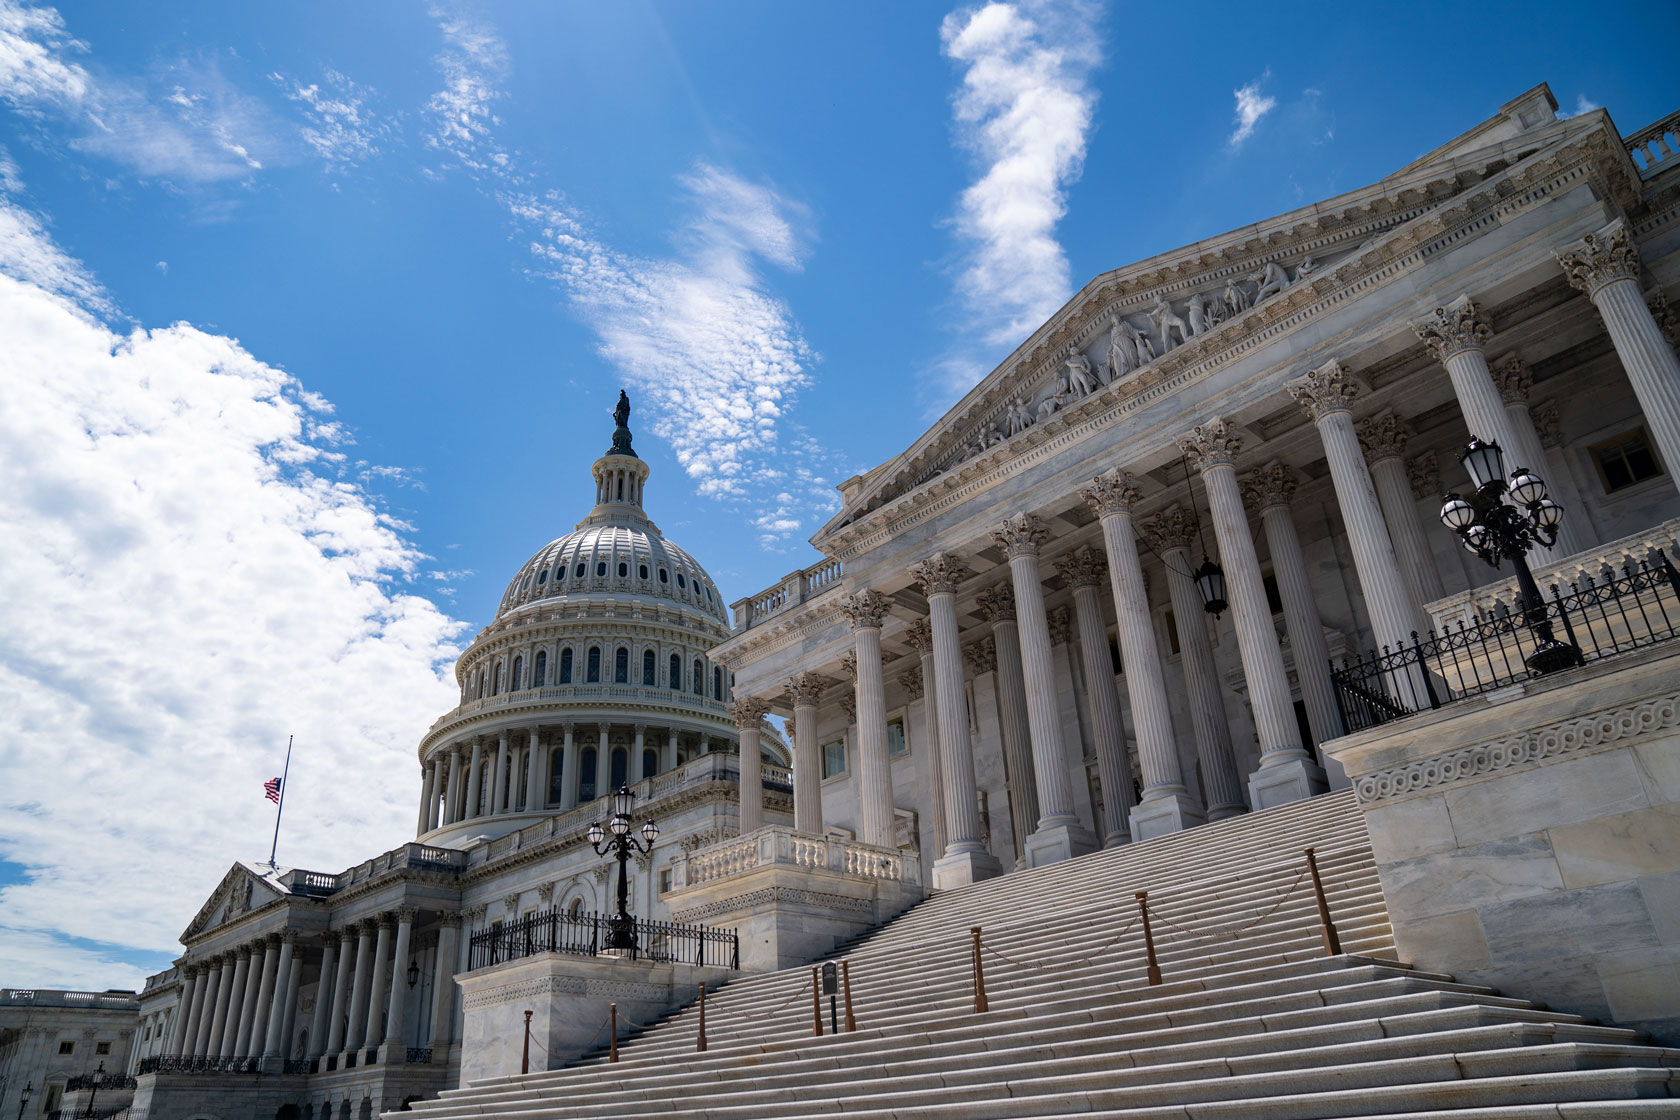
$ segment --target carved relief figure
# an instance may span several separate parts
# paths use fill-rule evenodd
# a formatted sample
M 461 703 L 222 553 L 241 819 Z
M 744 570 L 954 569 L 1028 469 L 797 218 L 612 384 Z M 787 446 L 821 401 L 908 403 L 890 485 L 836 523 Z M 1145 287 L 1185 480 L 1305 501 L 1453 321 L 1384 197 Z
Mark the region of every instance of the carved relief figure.
M 1057 392 L 1049 396 L 1039 403 L 1037 411 L 1037 419 L 1045 419 L 1052 415 L 1063 406 L 1065 390 L 1058 390 Z
M 1116 317 L 1111 324 L 1109 337 L 1108 360 L 1109 377 L 1111 381 L 1137 367 L 1139 360 L 1138 350 L 1135 340 L 1135 331 L 1123 320 Z
M 1066 384 L 1068 392 L 1074 397 L 1082 397 L 1091 393 L 1099 382 L 1091 367 L 1091 363 L 1081 351 L 1075 351 L 1065 360 Z
M 1224 302 L 1230 314 L 1234 316 L 1247 309 L 1251 304 L 1250 298 L 1244 289 L 1234 279 L 1228 279 L 1224 294 Z
M 1133 328 L 1128 323 L 1128 329 L 1137 347 L 1140 365 L 1146 364 L 1156 358 L 1156 353 L 1153 344 L 1147 335 Z
M 1199 335 L 1206 332 L 1212 324 L 1209 315 L 1207 298 L 1200 293 L 1194 293 L 1189 299 L 1187 307 L 1187 313 L 1190 335 Z
M 1023 398 L 1017 397 L 1007 416 L 1008 433 L 1011 437 L 1018 434 L 1034 423 L 1034 416 Z
M 1284 290 L 1290 282 L 1286 271 L 1277 262 L 1268 262 L 1261 271 L 1249 278 L 1258 285 L 1254 300 L 1257 303 Z
M 1170 332 L 1176 329 L 1180 345 L 1189 337 L 1184 319 L 1174 310 L 1163 294 L 1158 296 L 1155 304 L 1148 313 L 1150 319 L 1154 322 L 1162 343 L 1163 352 L 1174 345 Z
M 1310 255 L 1307 255 L 1298 266 L 1296 274 L 1296 281 L 1304 280 L 1318 270 L 1320 266 L 1313 259 Z
M 1212 297 L 1205 300 L 1205 306 L 1208 324 L 1210 328 L 1217 326 L 1227 318 L 1227 312 L 1224 304 L 1218 297 Z

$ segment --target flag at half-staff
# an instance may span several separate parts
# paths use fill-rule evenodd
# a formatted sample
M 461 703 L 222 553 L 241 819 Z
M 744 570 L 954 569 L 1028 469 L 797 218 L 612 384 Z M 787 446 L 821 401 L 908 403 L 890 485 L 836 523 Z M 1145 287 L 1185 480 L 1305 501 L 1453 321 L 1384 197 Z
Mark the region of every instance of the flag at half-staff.
M 289 764 L 293 741 L 293 737 L 289 735 L 285 762 L 282 775 L 264 783 L 265 796 L 277 805 L 275 830 L 269 865 L 271 869 L 275 869 L 278 838 L 281 816 L 283 812 L 285 788 L 289 772 Z
M 283 779 L 277 776 L 264 783 L 265 795 L 268 800 L 277 804 L 280 802 Z

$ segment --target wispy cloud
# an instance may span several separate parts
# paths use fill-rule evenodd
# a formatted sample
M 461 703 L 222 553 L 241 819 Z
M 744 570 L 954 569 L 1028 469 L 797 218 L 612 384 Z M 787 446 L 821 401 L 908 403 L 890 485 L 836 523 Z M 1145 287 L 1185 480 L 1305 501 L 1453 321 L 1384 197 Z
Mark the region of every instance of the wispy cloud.
M 1586 114 L 1603 107 L 1585 96 L 1587 95 L 1578 93 L 1573 111 L 1559 109 L 1557 116 L 1561 119 L 1565 119 Z
M 1268 69 L 1260 78 L 1233 91 L 1235 102 L 1234 122 L 1236 127 L 1229 138 L 1229 144 L 1233 147 L 1239 146 L 1251 136 L 1261 119 L 1277 106 L 1276 98 L 1261 93 L 1263 85 L 1271 76 Z
M 667 442 L 701 494 L 724 501 L 744 514 L 766 547 L 776 547 L 813 528 L 812 519 L 835 508 L 833 459 L 793 423 L 788 411 L 799 390 L 809 385 L 813 356 L 787 304 L 772 291 L 766 269 L 799 270 L 814 238 L 806 208 L 773 187 L 702 161 L 676 180 L 679 223 L 671 232 L 673 252 L 667 256 L 637 256 L 618 251 L 597 234 L 558 191 L 534 189 L 534 176 L 499 143 L 494 110 L 508 66 L 506 50 L 491 30 L 458 16 L 439 16 L 447 48 L 438 58 L 446 85 L 429 103 L 435 126 L 429 144 L 484 185 L 519 227 L 534 259 L 531 272 L 554 283 L 599 339 L 599 349 L 650 411 L 653 433 Z
M 1095 11 L 1090 5 L 1023 1 L 962 8 L 947 14 L 940 31 L 945 56 L 962 67 L 962 84 L 953 99 L 956 141 L 974 160 L 979 177 L 961 194 L 954 225 L 963 245 L 957 291 L 972 324 L 992 347 L 1015 344 L 1065 301 L 1071 290 L 1068 259 L 1056 236 L 1056 227 L 1066 211 L 1066 191 L 1082 171 L 1097 96 L 1089 78 L 1100 57 Z M 953 357 L 942 364 L 949 375 L 965 377 L 976 367 L 968 360 Z
M 331 170 L 352 168 L 380 154 L 381 148 L 396 135 L 395 122 L 378 114 L 370 106 L 377 96 L 374 91 L 329 68 L 324 71 L 321 82 L 306 84 L 279 73 L 269 74 L 287 99 L 299 105 L 308 123 L 300 130 L 302 139 Z

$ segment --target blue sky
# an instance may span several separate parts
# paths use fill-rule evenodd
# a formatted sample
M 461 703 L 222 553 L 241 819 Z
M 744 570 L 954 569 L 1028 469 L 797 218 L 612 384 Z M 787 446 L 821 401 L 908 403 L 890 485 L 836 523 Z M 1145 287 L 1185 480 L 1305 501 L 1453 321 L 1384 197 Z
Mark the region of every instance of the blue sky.
M 126 983 L 156 964 L 232 857 L 266 855 L 268 821 L 243 795 L 271 769 L 287 732 L 304 731 L 295 861 L 336 868 L 398 841 L 414 815 L 413 742 L 450 700 L 449 659 L 493 610 L 508 574 L 582 515 L 618 388 L 631 391 L 638 450 L 655 466 L 649 512 L 738 599 L 817 559 L 804 540 L 832 513 L 834 484 L 895 454 L 1091 275 L 1368 183 L 1461 132 L 1543 79 L 1570 113 L 1603 105 L 1627 133 L 1680 105 L 1675 5 L 1416 5 L 1378 11 L 1291 4 L 1215 6 L 1201 19 L 1145 5 L 676 3 L 403 5 L 31 4 L 0 0 L 0 257 L 2 326 L 28 345 L 0 345 L 12 499 L 0 498 L 10 537 L 0 561 L 0 708 L 0 983 Z M 133 799 L 136 776 L 186 766 L 193 789 L 144 784 L 140 804 L 88 822 L 57 802 L 58 774 L 114 769 L 107 804 Z M 168 850 L 169 889 L 128 893 L 114 870 L 133 849 Z M 72 916 L 102 891 L 123 900 L 110 920 Z M 333 800 L 326 774 L 365 785 L 356 805 Z M 159 826 L 156 804 L 190 809 Z

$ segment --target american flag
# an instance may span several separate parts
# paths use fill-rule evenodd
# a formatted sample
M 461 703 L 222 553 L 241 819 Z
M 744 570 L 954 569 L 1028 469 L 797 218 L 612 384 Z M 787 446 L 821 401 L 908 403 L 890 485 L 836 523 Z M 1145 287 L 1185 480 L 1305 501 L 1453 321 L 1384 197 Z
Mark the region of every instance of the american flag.
M 278 803 L 280 799 L 282 779 L 279 777 L 275 777 L 264 783 L 265 794 L 268 800 L 272 802 Z

